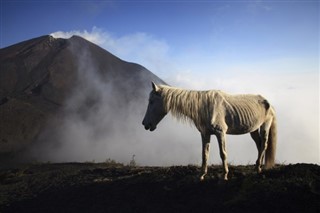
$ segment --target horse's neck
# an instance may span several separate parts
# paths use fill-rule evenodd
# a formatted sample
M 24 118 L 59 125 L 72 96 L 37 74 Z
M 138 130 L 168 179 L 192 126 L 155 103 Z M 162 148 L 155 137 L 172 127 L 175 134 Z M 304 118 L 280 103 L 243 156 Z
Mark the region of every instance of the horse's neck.
M 171 111 L 171 114 L 179 119 L 190 121 L 192 120 L 195 124 L 201 122 L 202 118 L 206 117 L 207 119 L 210 108 L 207 102 L 208 98 L 206 93 L 201 91 L 189 91 L 177 89 L 173 89 L 167 90 L 168 96 L 165 98 L 167 102 L 166 104 L 168 111 Z M 211 93 L 215 93 L 212 90 Z

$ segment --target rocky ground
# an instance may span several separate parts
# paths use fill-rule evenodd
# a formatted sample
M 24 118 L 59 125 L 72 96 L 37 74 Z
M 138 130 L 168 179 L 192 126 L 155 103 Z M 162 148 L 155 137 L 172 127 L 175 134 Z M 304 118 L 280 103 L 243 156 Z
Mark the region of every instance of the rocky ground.
M 106 163 L 83 163 L 43 164 L 21 165 L 14 168 L 0 169 L 0 212 L 132 212 L 274 212 L 320 212 L 320 166 L 308 164 L 282 165 L 258 175 L 254 171 L 254 166 L 230 166 L 229 181 L 225 182 L 221 179 L 222 171 L 222 166 L 211 166 L 206 180 L 201 183 L 198 179 L 200 169 L 196 166 L 148 167 L 132 167 L 111 162 Z

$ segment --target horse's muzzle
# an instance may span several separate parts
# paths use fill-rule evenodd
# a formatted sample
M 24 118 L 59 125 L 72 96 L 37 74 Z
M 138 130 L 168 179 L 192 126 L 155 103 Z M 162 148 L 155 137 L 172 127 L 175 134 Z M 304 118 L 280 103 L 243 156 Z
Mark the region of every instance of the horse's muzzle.
M 156 126 L 151 126 L 149 130 L 152 131 L 154 131 L 156 128 Z
M 149 130 L 150 128 L 151 127 L 146 125 L 144 126 L 145 130 Z
M 150 124 L 145 124 L 143 121 L 142 125 L 143 123 L 145 130 L 147 130 L 154 131 L 156 128 L 157 127 Z

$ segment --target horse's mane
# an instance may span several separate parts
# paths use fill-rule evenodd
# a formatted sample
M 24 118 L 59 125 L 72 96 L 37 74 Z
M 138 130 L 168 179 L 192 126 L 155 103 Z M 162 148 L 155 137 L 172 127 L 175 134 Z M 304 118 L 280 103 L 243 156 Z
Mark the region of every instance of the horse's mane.
M 200 126 L 204 124 L 204 121 L 208 120 L 208 118 L 212 116 L 214 101 L 214 97 L 217 92 L 216 90 L 202 91 L 187 90 L 161 85 L 159 87 L 161 95 L 163 99 L 164 105 L 167 112 L 170 111 L 172 115 L 181 121 L 193 123 L 197 126 Z

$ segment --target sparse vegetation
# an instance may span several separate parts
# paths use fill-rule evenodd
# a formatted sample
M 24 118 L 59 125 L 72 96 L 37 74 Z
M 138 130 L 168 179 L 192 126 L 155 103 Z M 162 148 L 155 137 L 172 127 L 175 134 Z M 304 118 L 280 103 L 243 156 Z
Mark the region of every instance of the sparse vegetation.
M 131 160 L 129 164 L 130 167 L 136 167 L 137 165 L 135 159 L 135 155 L 133 155 Z
M 108 159 L 103 163 L 89 163 L 37 164 L 20 166 L 16 168 L 0 170 L 0 212 L 199 212 L 203 211 L 210 212 L 278 212 L 282 211 L 299 212 L 319 212 L 320 184 L 320 166 L 307 164 L 282 165 L 258 175 L 254 171 L 254 166 L 230 166 L 230 179 L 226 182 L 222 180 L 223 171 L 221 166 L 211 166 L 205 181 L 199 182 L 200 167 L 191 165 L 187 166 L 155 167 L 124 166 Z

